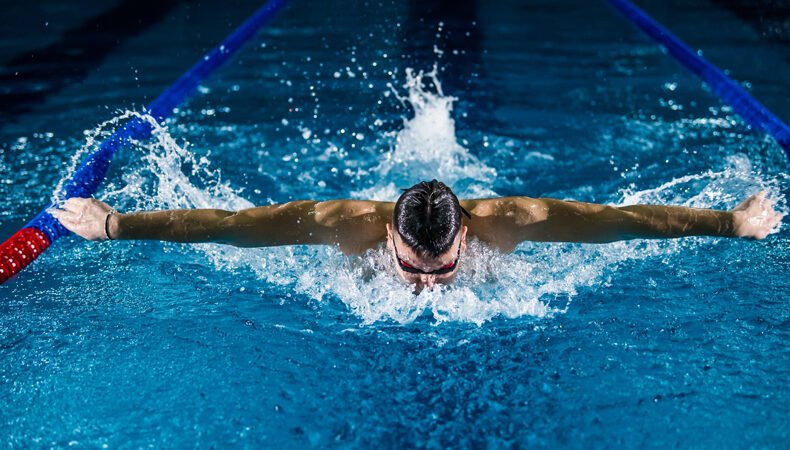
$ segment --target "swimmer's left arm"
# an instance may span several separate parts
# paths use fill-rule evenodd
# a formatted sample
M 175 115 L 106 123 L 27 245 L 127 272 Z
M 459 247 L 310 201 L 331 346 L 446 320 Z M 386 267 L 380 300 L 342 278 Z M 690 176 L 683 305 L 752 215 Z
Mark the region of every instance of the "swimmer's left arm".
M 750 197 L 731 211 L 692 208 L 679 206 L 649 205 L 614 206 L 544 198 L 510 197 L 499 199 L 474 200 L 466 207 L 473 213 L 473 220 L 469 221 L 469 232 L 504 249 L 511 250 L 520 242 L 526 240 L 539 241 L 602 243 L 621 240 L 645 238 L 673 238 L 699 235 L 764 239 L 781 221 L 783 215 L 773 210 L 771 201 L 765 198 L 765 191 Z

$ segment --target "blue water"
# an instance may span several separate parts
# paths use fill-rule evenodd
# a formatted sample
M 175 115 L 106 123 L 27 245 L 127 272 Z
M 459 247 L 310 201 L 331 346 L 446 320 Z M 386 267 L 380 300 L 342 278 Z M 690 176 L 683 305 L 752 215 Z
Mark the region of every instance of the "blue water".
M 94 243 L 64 238 L 29 268 L 0 288 L 0 438 L 7 447 L 462 447 L 626 447 L 785 448 L 790 437 L 790 329 L 787 224 L 763 242 L 706 238 L 593 245 L 523 243 L 513 255 L 499 255 L 473 241 L 455 286 L 415 296 L 396 280 L 383 250 L 349 258 L 330 248 L 237 249 L 223 246 L 127 242 Z M 209 207 L 237 208 L 305 198 L 396 198 L 399 189 L 425 178 L 442 178 L 463 198 L 494 195 L 549 196 L 615 204 L 664 203 L 728 209 L 760 188 L 767 189 L 786 213 L 790 178 L 781 148 L 743 122 L 603 2 L 512 2 L 441 9 L 440 4 L 294 2 L 150 140 L 120 152 L 98 197 L 125 211 L 154 208 Z M 0 236 L 9 236 L 44 206 L 78 154 L 91 150 L 90 140 L 110 133 L 124 115 L 148 102 L 255 7 L 205 2 L 179 4 L 146 30 L 126 38 L 76 79 L 0 125 L 0 194 L 7 202 L 0 214 Z M 691 5 L 639 3 L 740 81 L 783 120 L 790 121 L 790 65 L 784 48 L 726 10 L 701 0 Z M 0 30 L 0 50 L 5 61 L 27 48 L 48 46 L 102 8 L 66 9 L 42 2 L 35 21 L 17 7 L 7 6 L 15 26 Z M 55 77 L 32 88 L 53 87 Z

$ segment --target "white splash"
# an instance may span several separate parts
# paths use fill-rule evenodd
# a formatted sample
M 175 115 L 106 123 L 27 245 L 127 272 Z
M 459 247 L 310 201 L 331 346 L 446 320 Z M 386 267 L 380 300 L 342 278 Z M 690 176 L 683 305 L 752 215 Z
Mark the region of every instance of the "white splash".
M 782 194 L 781 182 L 779 178 L 765 178 L 756 173 L 749 158 L 742 154 L 726 156 L 723 167 L 716 170 L 710 169 L 704 172 L 675 178 L 653 188 L 638 190 L 633 186 L 622 191 L 619 206 L 638 204 L 669 204 L 700 208 L 713 208 L 720 209 L 733 207 L 750 195 L 765 189 L 769 198 L 777 200 L 776 209 L 782 211 L 786 210 L 786 200 Z
M 389 85 L 396 98 L 406 107 L 413 110 L 414 116 L 410 119 L 404 119 L 403 129 L 395 134 L 391 147 L 382 160 L 372 171 L 371 175 L 379 179 L 375 186 L 354 192 L 353 197 L 377 200 L 395 200 L 400 193 L 396 186 L 407 187 L 424 180 L 438 179 L 453 188 L 458 196 L 479 197 L 492 196 L 496 194 L 490 187 L 496 177 L 496 171 L 482 162 L 467 149 L 460 145 L 456 136 L 455 122 L 452 117 L 453 103 L 458 99 L 444 94 L 435 67 L 427 74 L 422 71 L 416 73 L 411 69 L 406 69 L 405 95 L 401 95 L 393 86 Z M 429 84 L 433 86 L 435 93 L 428 89 Z
M 253 271 L 260 280 L 262 292 L 274 286 L 291 291 L 293 298 L 307 299 L 319 303 L 339 300 L 362 322 L 367 324 L 385 321 L 406 323 L 429 316 L 434 322 L 457 321 L 480 324 L 498 317 L 545 317 L 565 312 L 580 290 L 591 287 L 605 288 L 608 276 L 620 265 L 631 260 L 671 254 L 696 243 L 700 239 L 621 242 L 603 245 L 523 243 L 514 254 L 501 254 L 472 239 L 463 257 L 456 283 L 417 295 L 397 278 L 391 257 L 384 248 L 372 250 L 361 257 L 348 257 L 331 247 L 238 248 L 213 244 L 196 244 L 188 247 L 203 254 L 219 269 L 229 271 L 242 268 Z M 438 178 L 452 185 L 463 185 L 460 195 L 493 195 L 491 188 L 496 172 L 482 163 L 457 142 L 451 111 L 454 98 L 444 96 L 434 70 L 429 74 L 437 93 L 426 92 L 422 82 L 424 74 L 407 71 L 407 95 L 400 99 L 415 110 L 415 114 L 396 135 L 393 146 L 372 173 L 383 181 L 375 187 L 354 194 L 359 197 L 393 199 L 399 194 L 394 185 L 412 177 L 416 180 Z M 206 157 L 197 157 L 150 117 L 135 115 L 154 126 L 153 139 L 136 146 L 142 158 L 135 158 L 120 187 L 109 186 L 102 197 L 110 203 L 131 210 L 181 208 L 220 208 L 232 210 L 254 206 L 226 182 Z M 689 175 L 646 189 L 633 188 L 621 193 L 620 203 L 672 203 L 703 207 L 733 207 L 737 200 L 730 194 L 755 186 L 779 188 L 754 175 L 745 156 L 731 157 L 721 170 Z M 108 127 L 136 114 L 127 113 L 101 126 Z M 89 140 L 106 133 L 102 127 L 89 135 Z
M 120 124 L 124 123 L 133 117 L 140 116 L 132 111 L 127 111 L 111 119 L 101 123 L 92 130 L 87 130 L 84 132 L 85 140 L 83 144 L 71 158 L 70 162 L 64 174 L 53 191 L 52 200 L 53 204 L 60 204 L 64 200 L 61 196 L 64 192 L 65 183 L 72 178 L 80 163 L 88 154 L 98 150 L 99 146 L 103 140 L 107 138 L 118 128 Z

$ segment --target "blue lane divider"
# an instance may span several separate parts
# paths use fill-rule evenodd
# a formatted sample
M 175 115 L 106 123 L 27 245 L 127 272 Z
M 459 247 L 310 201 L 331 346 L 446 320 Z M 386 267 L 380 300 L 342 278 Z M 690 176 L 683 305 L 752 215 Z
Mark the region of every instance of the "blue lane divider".
M 749 124 L 755 129 L 764 131 L 771 135 L 784 150 L 786 155 L 790 159 L 790 127 L 783 122 L 748 93 L 736 82 L 730 78 L 720 69 L 703 58 L 665 28 L 628 0 L 609 0 L 611 5 L 652 39 L 665 47 L 669 54 L 706 83 L 714 94 L 727 104 Z
M 212 50 L 191 67 L 186 73 L 149 105 L 146 112 L 161 123 L 172 114 L 174 109 L 194 93 L 201 82 L 213 73 L 235 53 L 265 24 L 286 5 L 287 0 L 270 0 L 260 8 L 231 34 L 217 47 Z M 57 239 L 70 233 L 46 211 L 55 205 L 51 202 L 25 226 L 0 245 L 0 283 L 5 281 L 28 265 L 42 253 Z M 94 193 L 103 180 L 109 167 L 112 157 L 119 148 L 130 140 L 144 140 L 151 136 L 152 126 L 136 117 L 99 144 L 99 148 L 80 163 L 72 177 L 65 184 L 60 198 L 89 197 Z
M 200 82 L 208 77 L 235 53 L 267 22 L 286 4 L 286 0 L 271 0 L 261 7 L 218 46 L 205 55 L 172 85 L 148 106 L 147 110 L 149 114 L 161 122 L 172 115 L 173 109 L 183 102 L 195 92 Z M 84 160 L 64 187 L 63 198 L 80 197 L 89 197 L 94 193 L 104 178 L 113 154 L 129 139 L 142 140 L 150 137 L 151 127 L 139 119 L 133 119 L 101 143 L 98 149 Z M 63 226 L 46 211 L 55 205 L 50 204 L 25 226 L 40 229 L 52 241 L 69 233 Z

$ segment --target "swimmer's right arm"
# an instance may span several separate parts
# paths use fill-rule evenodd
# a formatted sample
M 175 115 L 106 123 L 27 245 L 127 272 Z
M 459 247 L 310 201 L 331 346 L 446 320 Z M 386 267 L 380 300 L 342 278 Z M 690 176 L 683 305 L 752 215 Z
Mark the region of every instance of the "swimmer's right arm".
M 62 209 L 53 209 L 49 212 L 68 229 L 81 237 L 91 240 L 101 240 L 109 238 L 119 240 L 154 240 L 189 243 L 213 242 L 245 247 L 292 245 L 336 245 L 346 252 L 358 252 L 374 246 L 386 238 L 386 222 L 391 214 L 391 206 L 386 202 L 373 202 L 353 200 L 299 201 L 232 211 L 209 209 L 147 211 L 122 214 L 113 212 L 108 205 L 95 199 L 73 198 L 65 202 Z

